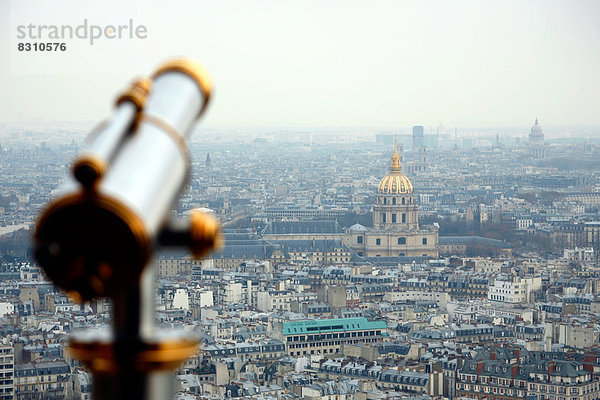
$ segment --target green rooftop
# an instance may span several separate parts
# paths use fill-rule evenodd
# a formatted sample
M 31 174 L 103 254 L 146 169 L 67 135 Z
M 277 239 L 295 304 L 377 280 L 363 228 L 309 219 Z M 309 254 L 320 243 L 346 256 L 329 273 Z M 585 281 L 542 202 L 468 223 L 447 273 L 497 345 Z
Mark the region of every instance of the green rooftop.
M 325 333 L 351 331 L 379 329 L 380 330 L 388 328 L 386 321 L 369 321 L 363 317 L 358 317 L 356 318 L 349 318 L 327 319 L 314 320 L 292 321 L 284 322 L 282 330 L 283 335 L 309 334 L 318 333 Z

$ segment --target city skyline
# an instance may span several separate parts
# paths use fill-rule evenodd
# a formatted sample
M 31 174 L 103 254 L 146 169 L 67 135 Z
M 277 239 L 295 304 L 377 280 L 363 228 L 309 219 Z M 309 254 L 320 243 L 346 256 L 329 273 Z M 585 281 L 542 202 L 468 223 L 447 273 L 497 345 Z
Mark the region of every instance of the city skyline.
M 182 219 L 192 210 L 209 209 L 222 223 L 225 246 L 198 261 L 185 252 L 162 249 L 146 268 L 157 279 L 153 295 L 157 322 L 163 329 L 183 329 L 202 341 L 201 349 L 176 370 L 173 382 L 177 400 L 229 399 L 234 394 L 259 400 L 330 399 L 332 393 L 350 400 L 386 399 L 453 400 L 504 391 L 504 400 L 571 391 L 569 400 L 591 400 L 600 394 L 600 269 L 598 262 L 600 223 L 599 142 L 548 143 L 534 124 L 529 142 L 507 146 L 497 143 L 479 148 L 436 146 L 405 150 L 402 162 L 389 134 L 370 142 L 353 141 L 332 146 L 325 135 L 307 147 L 308 134 L 221 143 L 190 143 L 192 175 L 170 215 Z M 57 399 L 89 400 L 94 372 L 83 367 L 64 350 L 73 332 L 108 327 L 112 322 L 110 300 L 100 298 L 80 305 L 55 286 L 31 258 L 30 239 L 36 217 L 56 195 L 56 188 L 80 146 L 76 139 L 44 141 L 31 132 L 21 132 L 2 139 L 0 187 L 0 358 L 2 398 L 9 400 L 31 400 L 33 393 L 54 393 Z M 496 379 L 516 372 L 514 384 Z M 415 144 L 427 146 L 427 135 L 421 142 L 418 128 Z M 564 382 L 577 372 L 578 382 Z M 481 366 L 485 372 L 473 377 Z

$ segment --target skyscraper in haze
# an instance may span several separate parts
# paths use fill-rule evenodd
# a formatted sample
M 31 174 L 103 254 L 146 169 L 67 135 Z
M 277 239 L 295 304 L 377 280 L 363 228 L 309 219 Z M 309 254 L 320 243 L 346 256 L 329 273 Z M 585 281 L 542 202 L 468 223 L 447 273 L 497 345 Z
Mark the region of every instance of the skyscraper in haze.
M 413 143 L 413 147 L 412 149 L 414 154 L 416 155 L 419 149 L 424 146 L 424 127 L 422 126 L 413 126 L 412 129 Z
M 413 142 L 412 147 L 412 161 L 408 165 L 408 171 L 412 173 L 419 171 L 424 171 L 426 167 L 427 158 L 426 151 L 424 133 L 424 126 L 412 126 L 412 138 Z

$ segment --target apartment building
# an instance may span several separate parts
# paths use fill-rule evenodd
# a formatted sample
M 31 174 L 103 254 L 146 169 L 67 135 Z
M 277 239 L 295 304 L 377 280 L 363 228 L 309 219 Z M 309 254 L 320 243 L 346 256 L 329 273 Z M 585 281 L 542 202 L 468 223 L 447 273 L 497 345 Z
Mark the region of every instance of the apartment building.
M 488 295 L 488 299 L 490 300 L 516 304 L 517 303 L 528 303 L 531 299 L 531 292 L 541 289 L 541 277 L 535 277 L 525 278 L 509 276 L 500 276 L 489 286 Z
M 257 292 L 257 308 L 264 312 L 269 312 L 274 310 L 287 311 L 291 311 L 291 305 L 294 299 L 294 292 L 287 290 L 270 290 L 268 291 L 263 291 Z
M 283 323 L 282 332 L 289 356 L 300 356 L 320 354 L 333 354 L 339 353 L 343 343 L 371 343 L 379 341 L 387 336 L 387 321 L 369 321 L 363 317 L 347 318 L 297 321 L 288 321 Z
M 0 345 L 0 400 L 14 400 L 14 351 L 12 345 Z
M 537 352 L 531 352 L 519 347 L 497 348 L 481 350 L 474 359 L 466 360 L 458 375 L 457 384 L 457 396 L 473 399 L 504 400 L 527 398 L 542 400 L 593 400 L 598 399 L 599 381 L 593 378 L 593 364 L 583 361 L 569 360 L 565 353 Z
M 47 399 L 65 399 L 66 387 L 70 377 L 70 367 L 65 361 L 46 361 L 37 363 L 29 363 L 15 366 L 14 370 L 15 380 L 15 400 L 34 400 L 42 398 Z

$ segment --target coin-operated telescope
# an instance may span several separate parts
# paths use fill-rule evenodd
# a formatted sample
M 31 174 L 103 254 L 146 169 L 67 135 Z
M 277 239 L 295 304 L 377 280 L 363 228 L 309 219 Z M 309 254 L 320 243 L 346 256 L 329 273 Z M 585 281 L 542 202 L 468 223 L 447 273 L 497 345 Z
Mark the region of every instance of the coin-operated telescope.
M 69 350 L 90 368 L 93 374 L 95 399 L 172 399 L 173 379 L 171 371 L 196 351 L 197 341 L 192 337 L 162 332 L 154 328 L 154 270 L 147 266 L 155 249 L 164 246 L 188 247 L 197 258 L 223 243 L 218 222 L 209 214 L 196 212 L 187 220 L 168 221 L 172 205 L 187 181 L 190 168 L 187 140 L 193 123 L 201 116 L 210 99 L 211 85 L 209 77 L 199 65 L 188 59 L 176 59 L 164 64 L 149 78 L 138 79 L 118 98 L 113 115 L 93 132 L 86 147 L 75 160 L 72 172 L 54 200 L 47 206 L 38 219 L 34 233 L 35 257 L 48 276 L 73 299 L 81 301 L 105 297 L 111 298 L 113 318 L 112 330 L 83 333 L 73 336 L 69 343 Z

